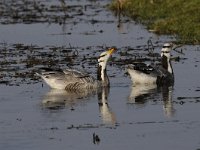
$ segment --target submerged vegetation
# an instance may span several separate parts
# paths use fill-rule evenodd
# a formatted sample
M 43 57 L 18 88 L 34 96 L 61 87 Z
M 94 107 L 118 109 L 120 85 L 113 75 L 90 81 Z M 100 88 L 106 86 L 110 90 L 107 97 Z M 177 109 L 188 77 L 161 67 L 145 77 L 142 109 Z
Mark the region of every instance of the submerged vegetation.
M 111 7 L 112 10 L 119 11 L 123 14 L 134 19 L 135 20 L 141 23 L 146 25 L 150 31 L 153 31 L 158 34 L 167 34 L 176 36 L 178 42 L 190 44 L 200 44 L 200 1 L 198 0 L 193 0 L 191 1 L 185 0 L 133 0 L 116 0 L 112 2 Z

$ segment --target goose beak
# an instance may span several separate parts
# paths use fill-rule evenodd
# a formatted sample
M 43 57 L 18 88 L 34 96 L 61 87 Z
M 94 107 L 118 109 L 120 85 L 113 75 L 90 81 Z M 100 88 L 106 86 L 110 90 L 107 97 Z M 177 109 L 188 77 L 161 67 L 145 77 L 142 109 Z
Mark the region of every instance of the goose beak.
M 111 48 L 108 50 L 108 54 L 112 55 L 116 50 L 116 48 Z

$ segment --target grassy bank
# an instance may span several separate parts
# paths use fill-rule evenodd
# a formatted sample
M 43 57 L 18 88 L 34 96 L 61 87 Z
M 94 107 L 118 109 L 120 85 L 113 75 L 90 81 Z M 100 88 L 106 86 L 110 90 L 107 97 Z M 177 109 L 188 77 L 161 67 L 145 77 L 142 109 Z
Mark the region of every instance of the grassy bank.
M 177 36 L 177 41 L 182 42 L 180 43 L 195 44 L 200 44 L 200 0 L 144 0 L 118 0 L 122 3 L 119 5 L 118 4 L 117 0 L 114 0 L 111 5 L 111 9 L 116 11 L 118 10 L 120 5 L 121 9 L 122 13 L 147 26 L 149 30 L 151 30 L 157 33 L 158 34 L 168 34 Z

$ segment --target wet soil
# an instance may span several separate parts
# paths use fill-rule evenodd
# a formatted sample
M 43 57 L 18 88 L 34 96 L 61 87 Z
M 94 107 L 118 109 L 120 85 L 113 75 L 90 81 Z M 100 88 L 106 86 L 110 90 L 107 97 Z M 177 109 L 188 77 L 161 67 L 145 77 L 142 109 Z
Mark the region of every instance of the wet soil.
M 42 0 L 29 1 L 30 0 L 9 0 L 0 2 L 0 104 L 0 111 L 1 115 L 0 126 L 0 149 L 84 149 L 196 149 L 200 148 L 200 142 L 199 133 L 200 122 L 199 115 L 200 97 L 199 93 L 200 89 L 199 75 L 200 55 L 200 46 L 184 45 L 172 52 L 173 58 L 172 63 L 175 75 L 175 86 L 166 88 L 154 86 L 132 86 L 129 76 L 127 76 L 126 69 L 127 64 L 137 61 L 153 62 L 159 60 L 160 49 L 165 42 L 173 42 L 175 38 L 168 36 L 158 36 L 149 32 L 142 26 L 129 19 L 122 16 L 120 19 L 107 9 L 107 4 L 111 1 L 103 0 L 73 0 L 66 1 Z M 35 72 L 41 67 L 62 68 L 75 68 L 87 71 L 92 75 L 96 77 L 97 56 L 107 48 L 115 46 L 118 49 L 109 62 L 107 69 L 111 84 L 110 88 L 99 91 L 85 91 L 79 92 L 51 90 L 41 79 L 35 76 Z

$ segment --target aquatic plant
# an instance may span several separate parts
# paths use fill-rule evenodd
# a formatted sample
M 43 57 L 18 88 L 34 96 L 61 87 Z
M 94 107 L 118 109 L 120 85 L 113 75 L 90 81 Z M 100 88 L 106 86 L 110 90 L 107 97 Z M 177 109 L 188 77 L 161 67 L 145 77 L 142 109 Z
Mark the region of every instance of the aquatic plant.
M 120 13 L 132 18 L 138 22 L 146 25 L 149 31 L 152 31 L 158 34 L 165 34 L 174 35 L 177 39 L 178 42 L 190 44 L 199 44 L 200 42 L 200 1 L 198 0 L 189 1 L 183 0 L 173 0 L 175 1 L 167 0 L 126 0 L 126 2 L 124 2 Z M 111 10 L 118 11 L 118 3 L 114 0 L 110 6 Z

